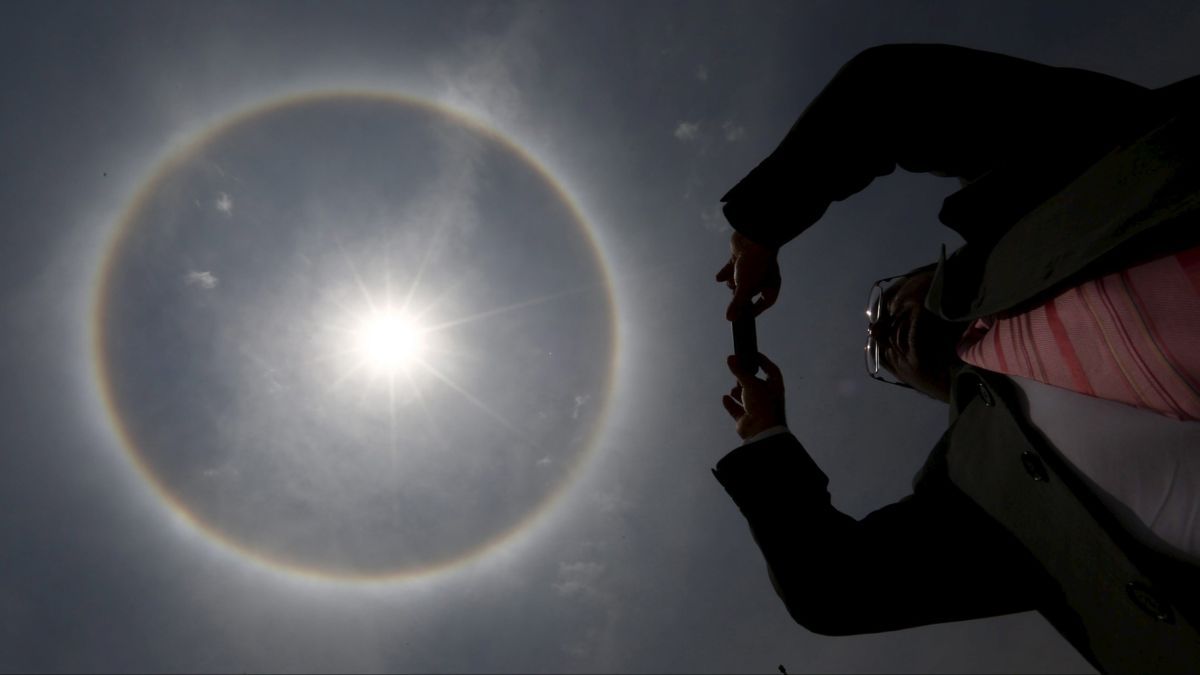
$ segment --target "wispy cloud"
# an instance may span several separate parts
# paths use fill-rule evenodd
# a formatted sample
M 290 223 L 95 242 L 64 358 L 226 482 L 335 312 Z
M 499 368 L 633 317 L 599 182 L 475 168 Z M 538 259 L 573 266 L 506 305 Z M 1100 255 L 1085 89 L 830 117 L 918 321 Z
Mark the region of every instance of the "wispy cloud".
M 532 82 L 536 82 L 541 65 L 537 36 L 543 28 L 544 18 L 539 10 L 527 8 L 517 11 L 503 31 L 464 40 L 428 66 L 439 90 L 437 98 L 453 107 L 467 112 L 502 130 L 519 129 L 527 117 L 526 91 Z M 431 245 L 430 255 L 436 255 L 441 246 L 453 245 L 454 238 L 472 232 L 484 220 L 475 203 L 480 181 L 479 173 L 488 145 L 476 135 L 455 129 L 438 133 L 444 149 L 432 168 L 433 184 L 419 201 L 409 205 L 407 216 L 412 222 L 428 223 L 437 235 Z
M 560 562 L 558 580 L 553 583 L 554 590 L 561 596 L 567 597 L 602 598 L 603 594 L 600 589 L 598 583 L 605 573 L 606 567 L 603 563 L 592 561 Z
M 621 514 L 628 513 L 633 507 L 632 502 L 626 498 L 621 487 L 614 490 L 598 492 L 594 497 L 599 512 L 607 514 Z
M 586 622 L 578 627 L 571 639 L 565 640 L 560 646 L 564 653 L 577 659 L 590 661 L 594 664 L 612 656 L 615 628 L 619 623 L 620 615 L 615 596 L 610 587 L 614 580 L 609 575 L 608 565 L 596 558 L 603 555 L 599 546 L 585 545 L 581 558 L 571 562 L 560 562 L 557 581 L 552 583 L 553 590 L 563 601 L 575 604 L 575 616 L 588 617 Z
M 707 81 L 709 77 L 709 73 L 706 67 L 702 63 L 695 68 L 694 75 L 696 79 L 702 82 Z
M 209 271 L 198 271 L 194 270 L 188 272 L 184 277 L 185 284 L 189 286 L 195 286 L 205 290 L 212 290 L 218 285 L 219 279 Z
M 730 142 L 741 140 L 745 135 L 745 130 L 743 127 L 736 125 L 731 121 L 727 121 L 722 124 L 722 129 L 725 139 Z
M 533 45 L 537 44 L 539 32 L 544 30 L 544 18 L 540 10 L 528 8 L 516 12 L 506 29 L 498 34 L 471 38 L 460 44 L 455 55 L 446 60 L 435 62 L 430 68 L 441 83 L 441 98 L 456 107 L 468 110 L 480 115 L 495 125 L 505 128 L 519 125 L 525 117 L 525 93 L 523 89 L 531 81 L 535 82 L 541 65 L 541 57 Z
M 233 201 L 229 194 L 221 192 L 216 199 L 215 204 L 216 209 L 221 212 L 227 214 L 231 214 L 234 206 Z
M 577 659 L 584 660 L 591 659 L 595 653 L 597 644 L 601 641 L 603 635 L 600 628 L 596 627 L 591 627 L 585 631 L 581 638 L 573 642 L 567 643 L 562 646 L 564 653 Z
M 674 136 L 678 139 L 685 142 L 694 140 L 699 136 L 700 128 L 700 123 L 696 122 L 680 121 L 674 131 Z
M 571 415 L 571 419 L 578 420 L 582 407 L 590 401 L 591 396 L 587 394 L 582 394 L 574 396 L 574 406 Z
M 223 465 L 202 469 L 202 475 L 205 480 L 218 481 L 227 481 L 236 480 L 241 478 L 241 474 L 236 467 L 231 464 L 221 464 Z
M 701 223 L 704 228 L 709 231 L 719 233 L 727 233 L 732 229 L 724 217 L 720 208 L 712 208 L 701 211 L 700 218 Z

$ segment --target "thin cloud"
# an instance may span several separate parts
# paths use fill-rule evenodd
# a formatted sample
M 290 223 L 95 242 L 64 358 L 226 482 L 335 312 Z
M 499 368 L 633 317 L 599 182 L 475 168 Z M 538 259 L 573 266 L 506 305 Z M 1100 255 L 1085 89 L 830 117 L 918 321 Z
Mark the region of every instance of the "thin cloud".
M 209 271 L 197 271 L 193 270 L 188 272 L 184 278 L 185 284 L 189 286 L 195 286 L 205 290 L 212 290 L 218 285 L 219 279 Z
M 565 654 L 580 660 L 591 659 L 596 650 L 596 646 L 600 641 L 603 636 L 600 629 L 596 627 L 591 627 L 585 631 L 584 635 L 579 640 L 562 645 L 562 649 Z
M 709 74 L 707 68 L 702 64 L 697 66 L 694 72 L 694 75 L 697 80 L 704 82 L 708 80 Z
M 220 480 L 232 480 L 239 479 L 241 475 L 237 468 L 231 465 L 226 464 L 220 466 L 202 469 L 202 474 L 204 479 L 213 481 Z
M 597 598 L 602 595 L 599 589 L 598 583 L 606 571 L 606 566 L 602 563 L 592 561 L 560 562 L 558 580 L 551 585 L 560 596 L 569 597 Z
M 571 415 L 571 420 L 578 420 L 582 407 L 592 398 L 587 394 L 583 394 L 574 396 L 574 406 Z
M 617 488 L 616 490 L 599 492 L 594 497 L 595 502 L 600 513 L 609 514 L 618 514 L 630 512 L 633 507 L 632 502 L 625 497 L 621 489 Z
M 218 211 L 227 214 L 231 214 L 234 206 L 232 198 L 226 193 L 223 192 L 218 195 L 215 205 Z
M 700 221 L 705 230 L 717 233 L 728 233 L 732 229 L 724 217 L 720 208 L 713 208 L 700 211 Z
M 560 562 L 557 581 L 551 585 L 560 598 L 575 605 L 577 615 L 591 617 L 587 623 L 578 627 L 572 639 L 565 640 L 559 645 L 564 653 L 577 659 L 585 659 L 594 662 L 597 657 L 613 653 L 615 628 L 620 623 L 620 615 L 615 596 L 606 588 L 614 581 L 608 577 L 608 566 L 595 558 L 601 552 L 591 545 L 584 547 L 591 550 L 581 552 L 580 559 L 573 562 Z
M 517 12 L 505 31 L 498 34 L 471 38 L 458 45 L 449 59 L 434 63 L 431 68 L 442 89 L 440 98 L 457 108 L 475 111 L 496 126 L 506 129 L 519 124 L 526 118 L 526 94 L 522 87 L 538 80 L 537 75 L 542 66 L 539 51 L 533 47 L 545 28 L 542 10 L 527 7 Z
M 685 142 L 694 140 L 698 137 L 700 128 L 700 122 L 693 122 L 681 121 L 674 131 L 674 136 L 678 139 Z
M 746 133 L 744 127 L 735 125 L 730 121 L 726 121 L 722 126 L 722 130 L 727 141 L 732 142 L 740 140 L 744 137 Z

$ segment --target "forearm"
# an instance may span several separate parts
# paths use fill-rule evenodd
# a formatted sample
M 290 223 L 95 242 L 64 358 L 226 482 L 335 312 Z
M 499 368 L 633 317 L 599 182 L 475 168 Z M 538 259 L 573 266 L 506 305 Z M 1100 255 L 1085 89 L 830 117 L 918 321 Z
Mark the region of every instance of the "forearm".
M 835 509 L 830 502 L 826 477 L 790 433 L 738 448 L 719 463 L 715 475 L 740 508 L 767 563 L 774 586 L 794 620 L 815 633 L 840 635 L 873 632 L 1033 609 L 1030 563 L 1023 559 L 971 510 L 973 505 L 942 501 L 918 494 L 876 511 L 859 522 Z
M 723 197 L 726 217 L 736 229 L 759 243 L 777 248 L 816 222 L 832 202 L 843 199 L 865 188 L 876 177 L 891 173 L 897 165 L 904 169 L 972 180 L 1015 157 L 1036 164 L 1031 147 L 1050 155 L 1080 154 L 1078 145 L 1092 142 L 1099 129 L 1120 124 L 1141 101 L 1146 90 L 1121 80 L 1085 71 L 1052 67 L 997 54 L 944 45 L 892 45 L 866 50 L 846 64 L 802 114 L 777 149 Z

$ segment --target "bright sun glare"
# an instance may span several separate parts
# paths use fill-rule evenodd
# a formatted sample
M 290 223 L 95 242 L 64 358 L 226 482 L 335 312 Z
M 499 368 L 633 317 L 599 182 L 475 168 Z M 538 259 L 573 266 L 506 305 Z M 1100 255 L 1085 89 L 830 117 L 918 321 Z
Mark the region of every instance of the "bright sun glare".
M 420 358 L 425 349 L 425 331 L 414 319 L 401 313 L 393 311 L 378 311 L 362 319 L 355 334 L 356 350 L 366 366 L 377 372 L 387 373 L 407 368 Z

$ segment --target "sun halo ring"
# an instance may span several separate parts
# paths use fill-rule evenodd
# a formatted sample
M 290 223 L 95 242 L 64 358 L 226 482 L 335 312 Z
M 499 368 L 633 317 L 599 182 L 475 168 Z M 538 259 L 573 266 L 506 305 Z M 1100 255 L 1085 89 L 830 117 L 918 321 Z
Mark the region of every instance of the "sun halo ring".
M 446 104 L 395 92 L 372 90 L 316 90 L 289 94 L 248 105 L 195 134 L 179 147 L 166 150 L 131 197 L 103 247 L 96 273 L 89 326 L 93 383 L 113 434 L 135 471 L 163 504 L 205 539 L 237 557 L 275 571 L 326 582 L 400 582 L 458 569 L 516 540 L 551 510 L 577 479 L 604 430 L 620 348 L 614 292 L 608 265 L 591 223 L 586 218 L 571 195 L 541 161 L 513 139 L 466 113 Z M 535 171 L 564 204 L 590 248 L 602 276 L 604 302 L 608 318 L 610 356 L 600 388 L 604 395 L 589 439 L 557 486 L 513 526 L 488 538 L 461 555 L 434 563 L 375 574 L 355 574 L 278 559 L 226 534 L 191 510 L 151 469 L 127 424 L 114 392 L 110 364 L 106 361 L 105 319 L 117 255 L 134 230 L 135 217 L 163 179 L 212 140 L 232 128 L 277 111 L 307 103 L 346 99 L 372 100 L 416 107 L 459 124 L 503 147 Z M 419 333 L 398 314 L 367 317 L 358 328 L 358 346 L 363 358 L 379 360 L 386 369 L 420 358 L 425 348 Z M 398 352 L 384 341 L 399 337 L 403 349 Z

